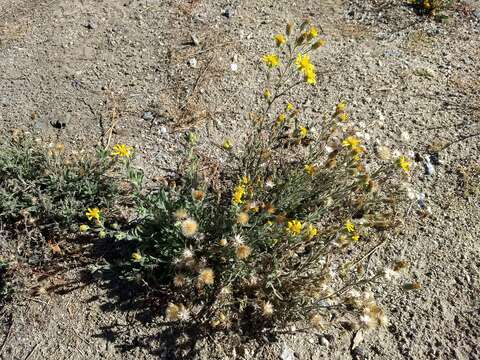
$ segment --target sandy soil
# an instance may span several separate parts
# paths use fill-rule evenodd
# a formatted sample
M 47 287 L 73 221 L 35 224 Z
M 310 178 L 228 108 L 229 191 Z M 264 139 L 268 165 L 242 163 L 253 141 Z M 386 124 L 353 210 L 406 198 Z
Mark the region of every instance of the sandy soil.
M 351 334 L 284 334 L 268 341 L 211 337 L 200 339 L 195 346 L 196 358 L 241 359 L 318 359 L 480 359 L 480 197 L 464 196 L 461 169 L 479 161 L 480 147 L 476 135 L 480 130 L 480 1 L 459 1 L 447 12 L 449 19 L 441 23 L 417 15 L 400 1 L 353 0 L 299 1 L 123 0 L 0 0 L 0 129 L 24 128 L 47 141 L 61 141 L 76 149 L 121 142 L 135 145 L 139 152 L 138 165 L 147 168 L 153 177 L 175 167 L 185 130 L 196 127 L 200 133 L 203 148 L 212 156 L 222 158 L 217 146 L 227 136 L 239 147 L 247 125 L 246 114 L 256 109 L 263 79 L 258 56 L 271 48 L 271 34 L 284 28 L 285 20 L 300 20 L 308 16 L 321 25 L 329 44 L 314 57 L 319 71 L 318 85 L 297 95 L 309 97 L 302 104 L 305 119 L 312 125 L 340 99 L 346 99 L 370 150 L 379 143 L 416 155 L 414 187 L 425 196 L 425 206 L 432 214 L 424 218 L 414 218 L 403 233 L 392 235 L 391 246 L 373 260 L 379 262 L 402 258 L 410 261 L 409 279 L 422 284 L 418 291 L 406 291 L 398 284 L 376 294 L 390 315 L 391 326 L 364 336 L 364 341 L 353 351 Z M 174 349 L 186 339 L 162 325 L 149 307 L 133 298 L 134 289 L 124 289 L 120 283 L 93 275 L 85 276 L 82 259 L 56 265 L 54 274 L 28 267 L 18 258 L 18 277 L 28 286 L 0 311 L 0 358 L 5 359 L 132 359 L 175 358 Z M 433 146 L 442 147 L 433 174 L 426 174 L 421 160 Z M 107 133 L 113 122 L 116 126 L 111 140 Z M 231 63 L 237 64 L 237 71 L 232 71 Z

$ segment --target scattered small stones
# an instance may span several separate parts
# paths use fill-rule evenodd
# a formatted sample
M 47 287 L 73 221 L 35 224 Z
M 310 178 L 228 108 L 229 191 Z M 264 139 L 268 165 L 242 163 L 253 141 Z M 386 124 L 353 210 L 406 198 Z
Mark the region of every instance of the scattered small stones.
M 193 68 L 196 68 L 197 66 L 197 62 L 196 58 L 192 58 L 188 60 L 189 65 Z
M 198 46 L 200 45 L 200 41 L 199 40 L 195 34 L 191 34 L 191 39 L 194 46 Z
M 87 23 L 83 25 L 86 28 L 90 30 L 93 30 L 97 28 L 97 26 L 95 22 L 93 22 L 90 18 Z
M 222 16 L 227 17 L 225 18 L 229 18 L 233 17 L 233 10 L 229 8 L 225 8 L 222 12 Z
M 320 339 L 320 344 L 323 346 L 328 347 L 330 346 L 330 342 L 325 338 L 327 337 L 321 336 Z
M 432 163 L 430 159 L 430 156 L 427 155 L 424 160 L 423 162 L 424 166 L 425 172 L 426 175 L 430 176 L 434 174 L 435 174 L 435 169 L 433 164 Z
M 142 118 L 147 121 L 152 121 L 154 119 L 154 115 L 151 111 L 147 111 L 143 114 Z
M 280 356 L 281 360 L 295 360 L 295 356 L 294 351 L 284 344 L 283 347 L 282 352 Z

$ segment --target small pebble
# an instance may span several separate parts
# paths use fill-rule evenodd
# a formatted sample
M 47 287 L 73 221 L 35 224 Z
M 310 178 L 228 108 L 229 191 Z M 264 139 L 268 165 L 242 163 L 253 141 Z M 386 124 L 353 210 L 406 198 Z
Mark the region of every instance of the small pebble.
M 322 346 L 329 347 L 330 343 L 324 336 L 321 336 L 320 339 L 320 343 Z
M 196 68 L 197 66 L 197 60 L 194 58 L 192 58 L 188 60 L 189 65 L 193 68 Z
M 222 11 L 222 15 L 226 17 L 227 18 L 231 18 L 233 15 L 233 11 L 229 8 L 227 8 Z
M 234 72 L 238 71 L 238 64 L 236 63 L 232 63 L 230 66 L 231 71 Z
M 154 116 L 152 112 L 148 111 L 144 112 L 144 113 L 142 117 L 144 120 L 151 121 L 154 119 Z

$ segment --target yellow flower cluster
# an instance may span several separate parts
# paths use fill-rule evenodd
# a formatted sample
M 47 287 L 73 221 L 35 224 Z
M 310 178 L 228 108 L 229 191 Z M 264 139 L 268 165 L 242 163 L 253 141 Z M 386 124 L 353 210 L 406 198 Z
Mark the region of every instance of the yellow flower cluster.
M 295 63 L 297 65 L 297 69 L 304 75 L 305 82 L 312 85 L 316 84 L 316 78 L 315 67 L 310 61 L 308 54 L 303 55 L 298 53 Z
M 407 160 L 404 156 L 400 156 L 397 162 L 398 166 L 406 173 L 408 173 L 409 172 L 411 163 L 408 161 Z
M 292 235 L 295 236 L 300 234 L 302 228 L 302 224 L 300 221 L 296 220 L 290 220 L 292 221 L 288 221 L 286 229 L 287 232 Z
M 262 57 L 262 61 L 268 66 L 266 67 L 272 68 L 277 67 L 279 64 L 279 60 L 277 55 L 273 54 L 267 54 L 269 55 L 265 55 Z
M 243 202 L 242 198 L 244 195 L 246 191 L 245 186 L 243 185 L 239 185 L 235 187 L 232 197 L 232 203 L 233 205 L 237 205 Z
M 100 220 L 100 210 L 97 208 L 88 208 L 86 213 L 85 214 L 90 222 L 93 218 L 94 219 L 98 221 Z
M 113 156 L 124 157 L 128 158 L 131 157 L 133 148 L 124 144 L 116 144 L 115 146 L 114 144 L 111 154 Z
M 359 154 L 363 152 L 365 150 L 358 144 L 360 144 L 360 140 L 353 136 L 349 136 L 342 141 L 342 146 L 351 149 L 354 154 L 354 155 L 353 159 L 358 161 L 360 159 Z

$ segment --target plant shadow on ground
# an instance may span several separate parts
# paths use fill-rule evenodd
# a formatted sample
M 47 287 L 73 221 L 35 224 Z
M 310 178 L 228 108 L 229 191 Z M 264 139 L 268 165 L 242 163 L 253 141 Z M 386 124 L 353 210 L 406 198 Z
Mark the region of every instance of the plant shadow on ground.
M 116 313 L 120 312 L 125 314 L 125 321 L 120 321 L 101 327 L 99 332 L 91 336 L 101 338 L 107 341 L 113 343 L 118 350 L 123 353 L 129 352 L 137 348 L 142 348 L 151 355 L 169 359 L 195 359 L 199 351 L 197 344 L 211 340 L 217 335 L 222 336 L 220 329 L 214 335 L 211 329 L 194 321 L 185 323 L 158 321 L 164 313 L 169 302 L 168 291 L 148 289 L 139 280 L 128 278 L 123 275 L 122 265 L 116 260 L 123 255 L 128 258 L 132 251 L 127 242 L 113 242 L 112 238 L 99 239 L 85 236 L 78 239 L 79 246 L 89 247 L 90 251 L 82 253 L 82 264 L 80 268 L 80 284 L 77 280 L 47 289 L 60 296 L 74 291 L 79 288 L 88 286 L 94 283 L 106 290 L 105 296 L 93 295 L 86 301 L 100 303 L 100 311 L 108 313 Z M 272 342 L 277 339 L 273 333 L 263 333 L 260 337 L 257 324 L 251 319 L 244 319 L 245 326 L 238 330 L 238 342 L 263 339 Z M 153 324 L 158 330 L 130 335 L 124 335 L 137 325 L 150 329 Z M 118 343 L 120 338 L 123 343 Z

